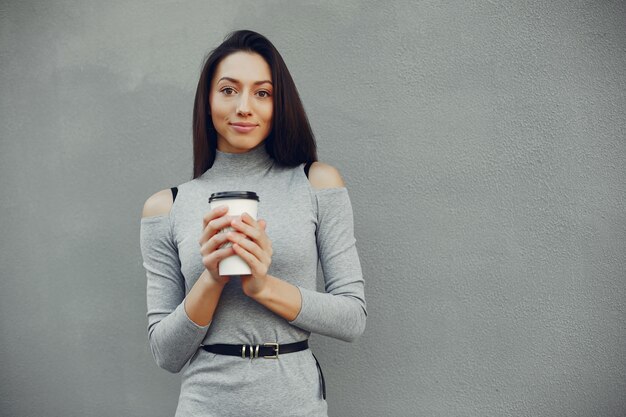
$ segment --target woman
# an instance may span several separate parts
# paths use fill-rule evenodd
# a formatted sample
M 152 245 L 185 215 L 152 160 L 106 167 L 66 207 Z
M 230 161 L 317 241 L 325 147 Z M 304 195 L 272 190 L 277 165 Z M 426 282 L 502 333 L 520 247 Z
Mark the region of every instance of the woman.
M 366 316 L 363 278 L 354 239 L 352 210 L 347 190 L 337 169 L 317 161 L 315 140 L 291 76 L 279 53 L 266 37 L 248 30 L 232 32 L 207 58 L 201 74 L 195 98 L 193 123 L 194 159 L 194 179 L 178 186 L 158 192 L 146 200 L 141 221 L 141 249 L 147 276 L 147 309 L 149 344 L 158 366 L 177 374 L 185 364 L 176 416 L 327 416 L 325 388 L 322 371 L 306 342 L 311 332 L 353 342 L 364 331 Z M 208 210 L 208 197 L 216 191 L 249 190 L 259 194 L 258 221 L 249 215 L 227 216 L 225 206 Z M 221 259 L 237 254 L 250 266 L 251 275 L 220 277 L 217 266 Z M 316 268 L 319 260 L 324 271 L 325 293 L 316 292 Z M 229 226 L 235 231 L 218 233 Z

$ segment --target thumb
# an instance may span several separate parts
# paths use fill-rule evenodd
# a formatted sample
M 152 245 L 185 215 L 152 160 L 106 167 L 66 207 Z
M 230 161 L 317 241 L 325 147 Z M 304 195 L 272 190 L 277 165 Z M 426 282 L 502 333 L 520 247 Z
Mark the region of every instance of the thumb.
M 259 220 L 258 223 L 260 227 L 264 230 L 266 230 L 266 228 L 267 224 L 266 224 L 265 220 Z

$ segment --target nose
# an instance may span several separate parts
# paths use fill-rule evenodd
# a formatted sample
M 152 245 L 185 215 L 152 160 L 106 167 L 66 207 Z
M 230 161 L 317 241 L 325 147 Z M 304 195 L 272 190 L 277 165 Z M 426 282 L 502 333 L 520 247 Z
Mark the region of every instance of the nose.
M 243 115 L 247 115 L 251 114 L 249 103 L 248 93 L 244 93 L 240 95 L 240 99 L 237 106 L 237 113 Z

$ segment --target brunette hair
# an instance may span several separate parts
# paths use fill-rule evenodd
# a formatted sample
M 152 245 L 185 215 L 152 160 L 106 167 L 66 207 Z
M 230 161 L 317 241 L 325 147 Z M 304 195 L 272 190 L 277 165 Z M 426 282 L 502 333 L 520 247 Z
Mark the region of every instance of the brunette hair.
M 272 127 L 264 145 L 270 157 L 280 165 L 293 167 L 303 163 L 317 161 L 316 145 L 314 136 L 294 82 L 280 54 L 269 40 L 260 34 L 249 30 L 238 30 L 228 34 L 222 44 L 210 51 L 204 62 L 196 92 L 193 111 L 193 150 L 194 158 L 193 179 L 197 178 L 213 166 L 216 154 L 217 134 L 212 122 L 209 105 L 209 89 L 217 66 L 226 56 L 240 51 L 257 53 L 263 57 L 270 67 L 273 85 L 273 108 Z

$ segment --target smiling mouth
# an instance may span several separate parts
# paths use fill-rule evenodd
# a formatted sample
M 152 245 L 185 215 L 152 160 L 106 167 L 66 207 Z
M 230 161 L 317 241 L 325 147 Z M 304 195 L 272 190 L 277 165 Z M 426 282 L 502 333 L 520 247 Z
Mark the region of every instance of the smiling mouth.
M 236 131 L 240 133 L 246 133 L 251 131 L 258 126 L 256 125 L 245 125 L 235 124 L 231 124 L 231 127 Z
M 257 124 L 249 122 L 230 122 L 229 124 L 237 126 L 247 127 L 252 126 L 256 126 Z

